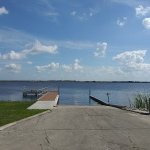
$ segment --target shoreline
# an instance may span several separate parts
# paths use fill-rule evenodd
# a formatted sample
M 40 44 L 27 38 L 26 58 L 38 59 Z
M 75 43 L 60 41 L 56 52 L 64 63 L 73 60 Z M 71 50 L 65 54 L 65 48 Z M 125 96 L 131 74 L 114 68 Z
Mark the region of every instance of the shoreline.
M 84 83 L 150 83 L 150 81 L 86 81 L 72 80 L 0 80 L 0 82 L 77 82 L 81 83 L 79 82 Z

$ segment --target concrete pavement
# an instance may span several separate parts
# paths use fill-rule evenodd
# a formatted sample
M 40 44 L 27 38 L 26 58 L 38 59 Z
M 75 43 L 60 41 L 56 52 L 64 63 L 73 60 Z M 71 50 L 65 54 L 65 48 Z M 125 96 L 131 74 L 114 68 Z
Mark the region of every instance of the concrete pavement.
M 58 106 L 51 111 L 39 116 L 33 118 L 28 120 L 22 121 L 4 130 L 0 131 L 0 150 L 150 150 L 150 117 L 121 110 L 114 108 L 103 106 Z

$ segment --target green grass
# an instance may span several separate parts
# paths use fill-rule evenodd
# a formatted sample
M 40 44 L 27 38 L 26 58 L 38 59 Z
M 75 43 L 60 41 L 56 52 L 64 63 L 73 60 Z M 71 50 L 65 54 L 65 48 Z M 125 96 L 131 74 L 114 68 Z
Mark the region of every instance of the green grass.
M 2 102 L 1 100 L 0 105 L 0 126 L 16 121 L 22 119 L 36 114 L 44 111 L 46 110 L 27 110 L 27 106 L 28 107 L 34 103 L 35 102 L 24 102 L 26 101 L 20 102 L 17 101 L 13 102 Z
M 139 93 L 135 96 L 134 103 L 135 107 L 139 109 L 145 110 L 149 110 L 149 109 L 150 105 L 149 107 L 150 103 L 149 105 L 150 94 L 140 93 Z

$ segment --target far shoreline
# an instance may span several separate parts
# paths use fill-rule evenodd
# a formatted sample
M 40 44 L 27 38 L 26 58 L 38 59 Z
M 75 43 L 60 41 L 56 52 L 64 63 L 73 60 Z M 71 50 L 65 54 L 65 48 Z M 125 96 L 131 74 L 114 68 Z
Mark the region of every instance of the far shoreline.
M 87 81 L 73 80 L 0 80 L 0 82 L 74 82 L 89 83 L 150 83 L 150 81 Z

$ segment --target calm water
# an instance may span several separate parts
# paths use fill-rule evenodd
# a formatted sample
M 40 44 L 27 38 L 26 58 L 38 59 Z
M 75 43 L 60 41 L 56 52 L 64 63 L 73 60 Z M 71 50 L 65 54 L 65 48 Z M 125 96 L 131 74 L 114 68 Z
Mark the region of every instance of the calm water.
M 7 100 L 13 101 L 32 100 L 30 99 L 23 99 L 22 94 L 23 89 L 39 89 L 47 86 L 48 90 L 57 90 L 59 86 L 60 92 L 60 105 L 97 105 L 96 103 L 91 100 L 90 104 L 89 101 L 89 89 L 91 89 L 91 95 L 92 95 L 106 102 L 107 102 L 107 96 L 106 92 L 110 94 L 110 103 L 115 104 L 125 105 L 129 105 L 129 101 L 133 101 L 135 94 L 136 94 L 140 92 L 144 92 L 146 93 L 150 92 L 150 83 L 120 83 L 122 82 L 117 83 L 103 82 L 105 83 L 97 82 L 60 82 L 56 81 L 46 82 L 48 81 L 42 82 L 25 82 L 27 81 L 21 82 L 10 82 L 6 81 L 8 82 L 0 82 L 0 100 L 3 101 L 9 101 Z

